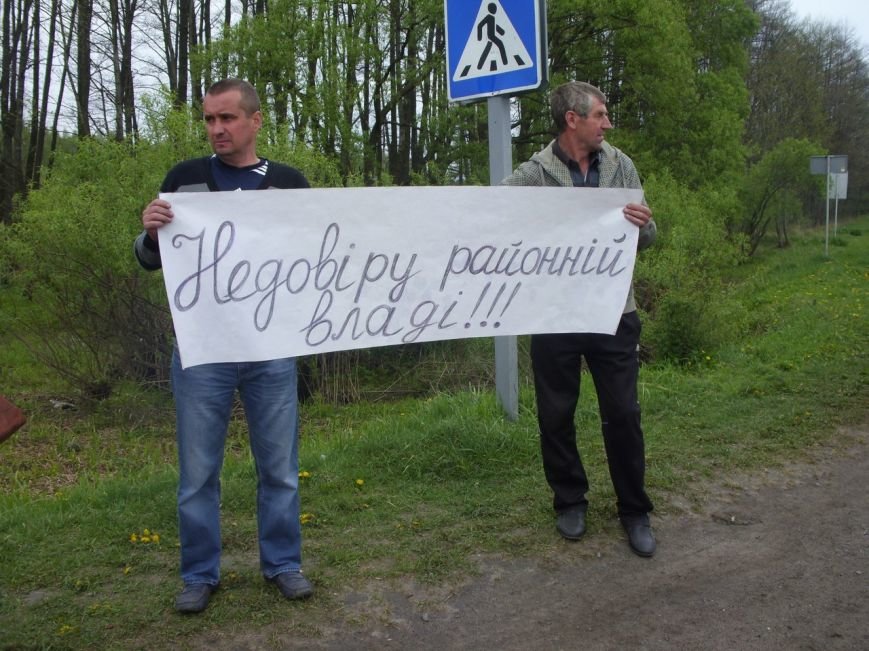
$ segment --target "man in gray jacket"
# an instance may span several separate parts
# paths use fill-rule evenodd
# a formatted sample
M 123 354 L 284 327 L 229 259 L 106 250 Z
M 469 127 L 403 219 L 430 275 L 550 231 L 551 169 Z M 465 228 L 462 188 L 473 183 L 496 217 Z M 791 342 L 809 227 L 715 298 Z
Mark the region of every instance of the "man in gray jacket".
M 574 418 L 579 396 L 581 361 L 584 357 L 596 388 L 610 476 L 616 493 L 618 514 L 632 550 L 642 557 L 652 557 L 657 546 L 648 521 L 653 506 L 644 488 L 645 456 L 637 394 L 639 340 L 641 328 L 631 287 L 617 331 L 613 336 L 593 333 L 568 333 L 533 335 L 530 341 L 544 472 L 553 491 L 557 530 L 565 539 L 578 540 L 585 533 L 588 481 L 577 446 Z M 642 188 L 633 162 L 625 154 L 605 141 L 605 132 L 611 128 L 604 95 L 598 88 L 584 82 L 569 82 L 553 90 L 549 103 L 558 136 L 543 150 L 518 167 L 503 183 L 509 185 L 622 188 Z M 657 229 L 646 204 L 628 204 L 624 209 L 625 218 L 640 229 L 638 250 L 651 245 Z

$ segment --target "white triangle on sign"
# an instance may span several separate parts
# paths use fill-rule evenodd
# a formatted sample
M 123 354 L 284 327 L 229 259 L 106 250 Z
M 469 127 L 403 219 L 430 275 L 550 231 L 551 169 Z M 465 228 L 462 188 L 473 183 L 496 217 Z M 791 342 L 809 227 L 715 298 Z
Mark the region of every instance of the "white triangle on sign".
M 498 0 L 483 0 L 459 62 L 454 72 L 453 83 L 478 77 L 489 76 L 519 70 L 533 66 L 533 61 L 508 16 Z

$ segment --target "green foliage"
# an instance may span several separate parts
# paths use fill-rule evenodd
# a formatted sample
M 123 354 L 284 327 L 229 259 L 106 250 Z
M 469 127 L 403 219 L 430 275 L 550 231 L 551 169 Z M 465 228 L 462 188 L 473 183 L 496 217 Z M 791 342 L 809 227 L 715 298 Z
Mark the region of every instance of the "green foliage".
M 652 208 L 658 231 L 657 241 L 653 246 L 639 254 L 635 277 L 638 303 L 646 313 L 644 342 L 649 356 L 655 359 L 688 362 L 696 359 L 725 339 L 729 329 L 724 316 L 729 308 L 721 300 L 722 276 L 739 261 L 738 247 L 727 237 L 725 225 L 738 211 L 737 199 L 726 189 L 707 188 L 705 192 L 692 192 L 665 175 L 650 178 L 645 185 L 647 200 Z
M 713 179 L 741 170 L 744 153 L 742 142 L 743 123 L 748 113 L 748 97 L 744 82 L 747 59 L 743 45 L 756 28 L 756 18 L 741 0 L 717 3 L 625 0 L 616 1 L 588 0 L 579 3 L 564 0 L 549 3 L 550 52 L 553 63 L 550 72 L 553 86 L 570 79 L 588 80 L 598 86 L 608 95 L 608 105 L 615 127 L 609 138 L 632 157 L 643 174 L 669 173 L 690 188 L 700 188 Z M 523 108 L 532 108 L 532 102 L 523 102 Z M 545 105 L 535 109 L 545 113 Z
M 174 106 L 171 94 L 165 89 L 159 92 L 145 95 L 142 99 L 142 109 L 145 117 L 141 132 L 142 137 L 136 151 L 151 144 L 162 146 L 162 165 L 153 171 L 157 181 L 150 191 L 155 192 L 162 180 L 162 174 L 178 161 L 210 154 L 199 108 L 186 106 L 178 108 Z
M 744 154 L 742 142 L 743 124 L 749 112 L 748 95 L 744 82 L 748 60 L 743 46 L 758 27 L 755 18 L 745 3 L 739 0 L 711 3 L 701 0 L 684 0 L 684 28 L 691 38 L 691 79 L 674 93 L 668 95 L 667 111 L 675 114 L 667 134 L 652 134 L 646 148 L 660 158 L 665 151 L 663 164 L 670 168 L 675 176 L 691 188 L 702 188 L 714 180 L 719 181 L 742 169 Z
M 13 270 L 12 285 L 23 300 L 2 316 L 4 328 L 19 337 L 42 362 L 69 380 L 84 396 L 103 397 L 109 394 L 118 378 L 149 376 L 160 363 L 154 358 L 171 329 L 160 296 L 160 288 L 143 281 L 132 258 L 131 243 L 140 230 L 139 214 L 158 186 L 170 148 L 158 146 L 134 148 L 127 143 L 83 139 L 74 153 L 59 155 L 42 188 L 31 193 L 22 207 L 20 220 L 0 245 L 1 253 Z
M 330 158 L 317 151 L 301 144 L 293 139 L 288 132 L 286 125 L 280 126 L 274 125 L 268 116 L 263 128 L 268 136 L 259 138 L 257 153 L 261 156 L 290 165 L 302 171 L 312 187 L 340 187 L 343 183 L 339 168 L 334 158 Z
M 648 314 L 644 345 L 647 358 L 662 362 L 666 361 L 689 365 L 695 363 L 716 347 L 734 335 L 733 323 L 726 319 L 736 317 L 732 312 L 734 307 L 727 303 L 723 294 L 710 298 L 722 289 L 717 283 L 708 282 L 704 288 L 698 281 L 667 290 Z
M 819 146 L 807 140 L 789 138 L 782 141 L 748 169 L 742 187 L 743 218 L 739 230 L 746 237 L 744 249 L 748 255 L 754 254 L 766 234 L 771 221 L 776 220 L 780 246 L 786 244 L 787 223 L 801 217 L 807 203 L 817 196 L 820 181 L 825 177 L 813 177 L 809 170 L 810 156 L 822 154 Z

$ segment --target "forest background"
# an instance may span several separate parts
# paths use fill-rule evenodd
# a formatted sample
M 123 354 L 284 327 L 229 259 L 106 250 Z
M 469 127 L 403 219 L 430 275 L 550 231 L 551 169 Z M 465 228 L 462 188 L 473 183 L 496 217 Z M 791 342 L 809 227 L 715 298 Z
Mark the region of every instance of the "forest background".
M 172 163 L 208 152 L 198 110 L 209 82 L 232 74 L 252 81 L 265 101 L 266 124 L 259 153 L 298 166 L 315 186 L 486 184 L 489 180 L 486 104 L 450 105 L 446 96 L 443 3 L 439 0 L 375 0 L 351 3 L 316 0 L 263 0 L 217 3 L 199 0 L 4 0 L 2 20 L 0 231 L 0 331 L 14 337 L 84 400 L 106 398 L 126 383 L 166 386 L 171 324 L 160 279 L 138 270 L 131 256 L 131 241 L 140 229 L 139 215 Z M 659 244 L 641 257 L 636 274 L 637 296 L 646 324 L 644 360 L 691 366 L 723 343 L 745 336 L 754 321 L 727 302 L 729 273 L 764 246 L 788 247 L 791 229 L 821 224 L 825 218 L 824 178 L 809 175 L 809 156 L 831 154 L 849 156 L 848 200 L 838 203 L 838 220 L 865 213 L 869 200 L 869 79 L 864 49 L 847 27 L 797 20 L 783 0 L 548 0 L 549 85 L 570 79 L 587 80 L 604 90 L 615 127 L 609 138 L 635 160 L 661 232 Z M 491 357 L 480 342 L 465 341 L 330 354 L 303 360 L 304 393 L 333 403 L 491 384 Z M 545 145 L 552 136 L 545 89 L 512 100 L 514 162 L 520 162 Z

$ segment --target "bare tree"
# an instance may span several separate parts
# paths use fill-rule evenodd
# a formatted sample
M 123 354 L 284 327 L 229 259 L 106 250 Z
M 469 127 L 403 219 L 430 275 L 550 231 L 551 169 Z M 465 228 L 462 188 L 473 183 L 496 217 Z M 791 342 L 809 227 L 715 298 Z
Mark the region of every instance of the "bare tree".
M 23 135 L 26 71 L 31 61 L 31 45 L 34 27 L 32 0 L 3 0 L 2 31 L 2 45 L 3 63 L 0 75 L 0 158 L 0 221 L 10 223 L 14 196 L 26 190 L 26 181 L 23 158 Z
M 76 77 L 74 85 L 74 94 L 76 99 L 77 115 L 77 125 L 79 137 L 86 137 L 91 134 L 90 121 L 90 95 L 92 78 L 91 69 L 91 31 L 93 15 L 93 0 L 75 0 L 78 7 L 78 17 L 76 25 Z
M 36 96 L 38 84 L 38 68 L 34 75 L 34 94 L 33 115 L 30 150 L 28 154 L 27 170 L 34 187 L 39 187 L 40 184 L 46 144 L 46 130 L 49 98 L 52 88 L 52 79 L 54 55 L 61 4 L 61 0 L 52 0 L 49 19 L 48 40 L 44 67 L 45 71 L 41 91 L 41 99 L 37 107 Z
M 134 22 L 136 13 L 139 8 L 138 0 L 109 0 L 111 21 L 110 28 L 114 64 L 115 110 L 116 138 L 120 140 L 127 136 L 133 136 L 137 134 L 138 129 L 135 111 L 135 104 L 132 54 L 133 50 Z

